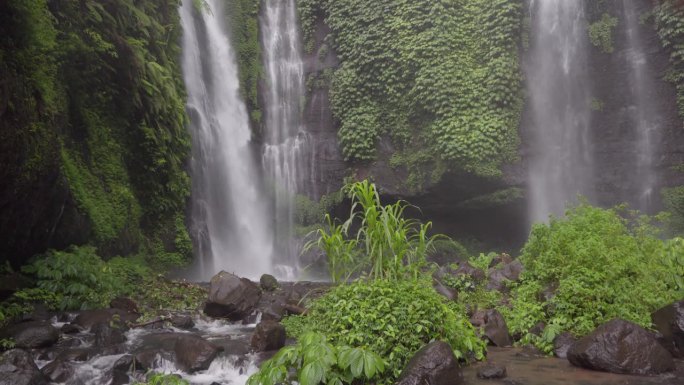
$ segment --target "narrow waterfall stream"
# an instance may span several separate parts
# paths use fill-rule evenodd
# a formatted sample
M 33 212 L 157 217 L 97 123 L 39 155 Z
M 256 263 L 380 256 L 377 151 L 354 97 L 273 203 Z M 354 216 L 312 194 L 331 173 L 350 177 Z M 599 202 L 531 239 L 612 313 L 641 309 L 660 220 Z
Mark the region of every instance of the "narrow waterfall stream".
M 532 223 L 547 221 L 550 214 L 561 215 L 567 203 L 575 201 L 578 194 L 592 197 L 592 152 L 590 146 L 590 81 L 587 63 L 587 28 L 583 0 L 531 0 L 531 35 L 530 48 L 525 66 L 531 118 L 530 133 L 531 153 L 529 157 L 529 217 Z
M 183 30 L 183 49 L 182 66 L 188 96 L 187 107 L 191 120 L 191 130 L 193 138 L 192 175 L 193 185 L 193 230 L 199 245 L 197 278 L 207 280 L 221 269 L 254 279 L 272 270 L 272 256 L 273 242 L 272 227 L 269 223 L 258 170 L 251 145 L 251 135 L 246 108 L 239 94 L 238 71 L 232 47 L 227 35 L 223 8 L 221 0 L 206 0 L 210 10 L 197 11 L 192 0 L 184 0 L 180 11 Z
M 263 165 L 269 182 L 272 187 L 275 211 L 275 222 L 274 227 L 276 251 L 275 270 L 279 276 L 291 279 L 296 277 L 300 245 L 295 238 L 294 227 L 295 193 L 306 194 L 308 187 L 308 177 L 313 175 L 310 159 L 310 138 L 302 124 L 301 111 L 305 95 L 303 66 L 296 5 L 294 0 L 266 0 L 262 5 L 261 28 L 264 66 L 266 74 L 265 142 L 263 152 Z
M 635 148 L 636 166 L 634 180 L 638 194 L 633 200 L 639 210 L 649 212 L 653 210 L 654 196 L 658 180 L 655 168 L 657 150 L 656 145 L 661 124 L 657 95 L 654 88 L 653 79 L 649 77 L 649 59 L 646 53 L 646 44 L 641 33 L 640 11 L 637 4 L 633 1 L 622 1 L 625 24 L 625 31 L 629 48 L 626 52 L 626 60 L 630 68 L 629 87 L 631 94 L 632 105 L 628 107 L 629 119 L 636 134 Z

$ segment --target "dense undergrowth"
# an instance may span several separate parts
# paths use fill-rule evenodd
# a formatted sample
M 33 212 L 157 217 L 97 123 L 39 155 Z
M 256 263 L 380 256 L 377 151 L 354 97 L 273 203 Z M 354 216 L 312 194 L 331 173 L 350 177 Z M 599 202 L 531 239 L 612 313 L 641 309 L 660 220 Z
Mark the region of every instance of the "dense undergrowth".
M 551 350 L 553 338 L 560 333 L 567 331 L 577 336 L 583 336 L 601 324 L 613 318 L 626 319 L 648 328 L 651 324 L 650 314 L 659 308 L 684 296 L 684 244 L 681 239 L 661 240 L 657 228 L 650 224 L 647 217 L 636 217 L 622 208 L 602 209 L 582 204 L 566 212 L 566 218 L 554 218 L 549 225 L 535 225 L 520 257 L 525 269 L 520 282 L 512 285 L 510 306 L 501 306 L 512 333 L 524 335 L 523 341 L 532 342 L 547 351 Z M 529 329 L 541 322 L 547 327 L 541 337 L 528 334 Z
M 377 141 L 380 136 L 390 136 L 400 153 L 394 164 L 410 169 L 414 186 L 420 186 L 428 180 L 442 177 L 422 168 L 444 172 L 444 163 L 482 175 L 500 175 L 500 164 L 514 160 L 518 143 L 517 131 L 522 104 L 521 85 L 518 57 L 522 2 L 503 0 L 438 2 L 420 1 L 298 0 L 306 47 L 311 48 L 316 18 L 322 14 L 332 30 L 332 39 L 327 39 L 343 63 L 333 74 L 331 93 L 333 112 L 341 124 L 339 136 L 346 160 L 369 161 L 377 156 Z

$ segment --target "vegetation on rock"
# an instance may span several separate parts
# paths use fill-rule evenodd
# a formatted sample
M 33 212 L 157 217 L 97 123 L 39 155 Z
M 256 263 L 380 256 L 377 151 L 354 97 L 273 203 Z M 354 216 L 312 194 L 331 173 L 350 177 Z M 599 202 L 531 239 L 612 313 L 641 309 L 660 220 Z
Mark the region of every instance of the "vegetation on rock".
M 456 167 L 482 175 L 500 175 L 500 164 L 515 160 L 518 141 L 517 132 L 522 101 L 518 55 L 522 2 L 505 0 L 439 2 L 427 1 L 375 1 L 370 3 L 357 0 L 298 0 L 302 26 L 309 47 L 315 21 L 322 13 L 332 30 L 332 44 L 342 63 L 333 75 L 331 95 L 334 115 L 342 122 L 339 137 L 347 160 L 367 161 L 375 158 L 377 140 L 380 135 L 391 137 L 395 146 L 408 154 L 424 149 L 422 163 L 427 166 L 446 162 Z M 442 175 L 425 176 L 434 179 Z M 417 181 L 419 187 L 426 181 Z

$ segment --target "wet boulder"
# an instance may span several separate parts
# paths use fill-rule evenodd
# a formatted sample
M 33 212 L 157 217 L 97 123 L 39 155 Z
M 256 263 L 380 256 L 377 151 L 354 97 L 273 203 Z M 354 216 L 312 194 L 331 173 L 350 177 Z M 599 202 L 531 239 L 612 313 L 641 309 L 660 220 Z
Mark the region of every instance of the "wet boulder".
M 71 323 L 87 330 L 91 329 L 94 325 L 102 323 L 110 323 L 112 322 L 124 325 L 129 322 L 134 322 L 139 318 L 139 314 L 131 313 L 127 311 L 119 309 L 97 309 L 93 310 L 86 310 L 80 313 Z
M 663 345 L 676 357 L 680 358 L 684 358 L 684 299 L 664 307 L 653 313 L 651 317 L 656 329 L 661 333 Z
M 223 270 L 211 279 L 209 291 L 209 297 L 204 309 L 205 314 L 211 317 L 222 318 L 227 318 L 234 321 L 240 320 L 249 315 L 258 303 L 261 296 L 261 291 L 257 285 L 245 278 L 240 278 Z
M 465 262 L 460 264 L 453 274 L 456 276 L 463 276 L 468 278 L 476 282 L 480 282 L 484 280 L 486 276 L 484 271 L 478 268 L 474 267 L 468 262 Z
M 251 340 L 251 345 L 254 350 L 258 352 L 271 351 L 280 349 L 285 345 L 286 335 L 284 326 L 277 322 L 271 320 L 267 320 L 259 323 L 256 327 Z
M 262 290 L 267 291 L 275 291 L 279 286 L 277 279 L 272 275 L 268 274 L 263 274 L 260 278 L 260 286 Z
M 193 334 L 185 333 L 159 333 L 144 337 L 142 347 L 135 356 L 136 362 L 139 362 L 144 369 L 153 369 L 157 356 L 174 362 L 177 368 L 190 373 L 202 370 L 206 370 L 219 353 L 220 348 L 201 337 Z
M 58 359 L 56 359 L 46 365 L 41 369 L 42 373 L 50 379 L 50 381 L 55 382 L 63 383 L 73 377 L 75 370 L 73 366 L 69 363 Z
M 91 328 L 91 332 L 94 333 L 94 345 L 98 347 L 106 347 L 117 344 L 125 342 L 126 338 L 121 328 L 119 328 L 108 323 L 100 323 L 95 325 Z
M 29 321 L 9 326 L 3 330 L 0 334 L 4 338 L 13 338 L 16 347 L 29 349 L 47 347 L 51 346 L 57 342 L 59 338 L 59 331 L 49 323 L 44 321 Z
M 181 315 L 174 315 L 170 320 L 171 325 L 177 328 L 182 329 L 190 329 L 194 327 L 195 325 L 193 318 L 191 316 Z
M 523 270 L 523 265 L 519 260 L 515 260 L 509 263 L 501 265 L 490 273 L 489 280 L 487 287 L 488 290 L 494 290 L 502 292 L 508 291 L 507 283 L 518 281 Z
M 505 320 L 499 311 L 493 309 L 477 311 L 471 318 L 471 323 L 476 327 L 484 328 L 484 332 L 483 336 L 487 338 L 491 344 L 500 347 L 512 346 L 512 340 L 507 327 Z
M 554 348 L 554 353 L 556 357 L 561 358 L 567 358 L 567 353 L 570 348 L 576 341 L 572 334 L 567 332 L 564 332 L 557 336 L 556 337 L 553 342 Z
M 125 297 L 118 297 L 110 300 L 110 308 L 122 310 L 128 313 L 136 314 L 140 313 L 137 306 L 136 302 L 129 298 Z
M 434 341 L 420 349 L 410 360 L 402 372 L 397 382 L 397 385 L 456 385 L 463 384 L 463 376 L 460 368 L 451 348 L 447 343 L 440 341 Z
M 507 377 L 507 372 L 506 367 L 502 365 L 498 365 L 494 363 L 488 363 L 481 367 L 477 369 L 477 377 L 481 379 L 499 379 Z
M 13 349 L 6 352 L 0 356 L 0 385 L 39 385 L 48 384 L 48 379 L 38 368 L 29 352 L 19 349 Z
M 447 299 L 448 300 L 452 301 L 456 300 L 458 294 L 455 290 L 443 284 L 439 281 L 434 279 L 433 283 L 433 287 L 437 293 L 441 295 Z
M 654 335 L 636 324 L 620 319 L 614 319 L 600 326 L 591 333 L 573 344 L 567 352 L 567 358 L 573 365 L 594 370 L 623 374 L 657 374 L 674 370 L 675 366 L 672 356 L 666 349 L 659 344 Z

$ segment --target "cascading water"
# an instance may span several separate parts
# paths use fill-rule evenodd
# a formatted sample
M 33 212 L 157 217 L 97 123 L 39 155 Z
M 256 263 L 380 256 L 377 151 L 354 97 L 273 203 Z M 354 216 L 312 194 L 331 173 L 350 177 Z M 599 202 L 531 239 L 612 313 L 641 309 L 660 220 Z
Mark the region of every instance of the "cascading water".
M 264 9 L 260 18 L 267 86 L 265 94 L 265 141 L 263 153 L 263 165 L 272 187 L 275 204 L 275 232 L 277 256 L 276 271 L 281 275 L 292 275 L 296 267 L 300 246 L 296 241 L 293 229 L 294 201 L 296 193 L 306 194 L 308 187 L 308 177 L 312 175 L 310 159 L 310 139 L 303 126 L 301 116 L 302 104 L 305 96 L 304 77 L 297 12 L 294 0 L 266 0 L 262 5 Z
M 625 31 L 629 48 L 626 52 L 626 57 L 630 70 L 629 87 L 631 95 L 632 105 L 628 107 L 629 120 L 636 134 L 636 144 L 635 153 L 637 157 L 635 181 L 638 196 L 632 199 L 642 211 L 651 212 L 653 208 L 653 193 L 656 188 L 657 176 L 655 170 L 656 150 L 655 146 L 661 123 L 657 104 L 659 99 L 649 75 L 649 64 L 645 49 L 645 42 L 641 34 L 642 25 L 639 21 L 640 12 L 635 1 L 622 1 L 625 24 Z
M 187 93 L 187 109 L 190 117 L 193 142 L 192 174 L 193 178 L 193 230 L 199 243 L 198 258 L 200 265 L 198 271 L 199 279 L 207 279 L 222 269 L 247 277 L 256 278 L 261 274 L 272 271 L 273 236 L 261 191 L 260 178 L 251 147 L 251 134 L 245 105 L 240 98 L 237 67 L 233 51 L 223 23 L 223 9 L 221 0 L 207 0 L 208 10 L 197 10 L 192 0 L 184 0 L 180 10 L 183 33 L 183 51 L 182 64 Z
M 583 0 L 532 0 L 530 5 L 531 19 L 531 33 L 530 50 L 525 65 L 529 102 L 530 123 L 529 130 L 531 149 L 529 160 L 529 194 L 530 218 L 532 222 L 546 222 L 550 214 L 561 215 L 568 202 L 576 201 L 578 194 L 592 197 L 592 159 L 589 134 L 590 120 L 590 81 L 587 63 L 587 30 Z

